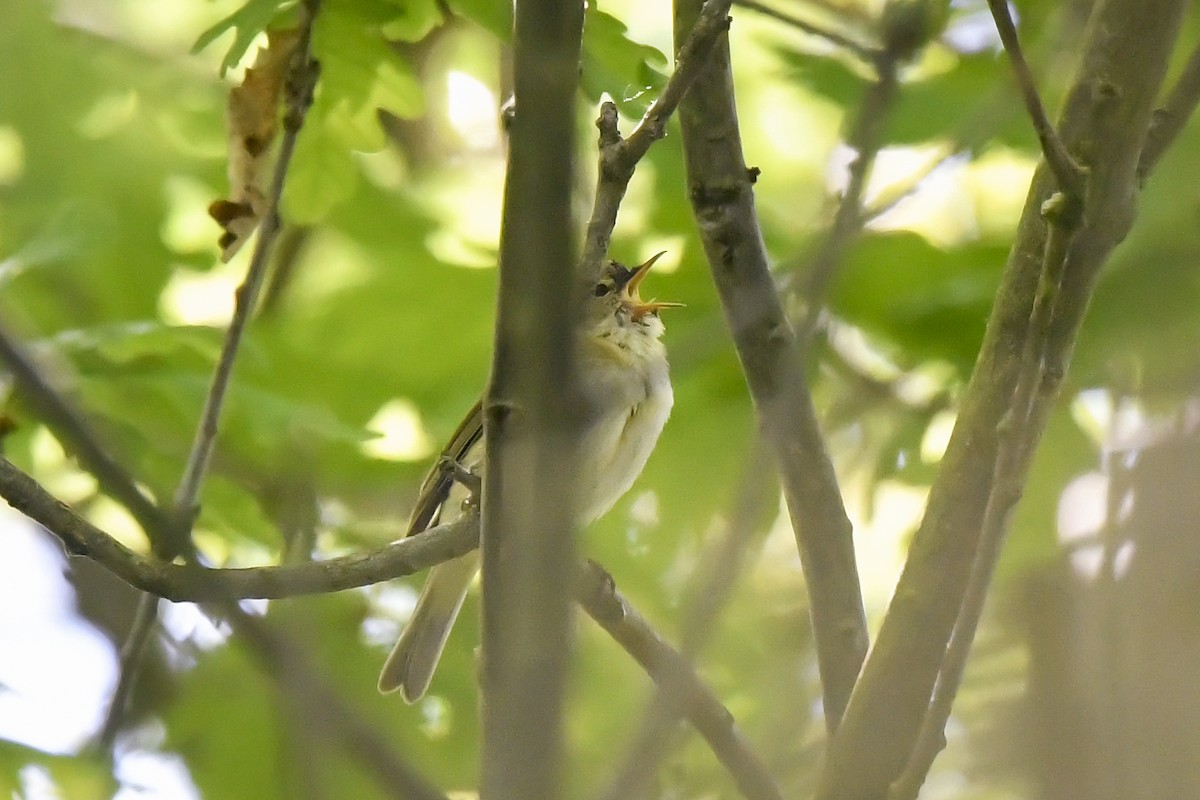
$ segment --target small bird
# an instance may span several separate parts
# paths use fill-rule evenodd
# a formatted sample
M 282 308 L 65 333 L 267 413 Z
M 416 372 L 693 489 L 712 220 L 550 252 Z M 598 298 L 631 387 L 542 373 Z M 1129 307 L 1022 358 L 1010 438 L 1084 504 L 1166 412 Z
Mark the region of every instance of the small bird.
M 632 270 L 610 260 L 585 302 L 579 335 L 578 370 L 582 390 L 591 412 L 584 425 L 577 478 L 579 524 L 587 524 L 607 512 L 636 480 L 654 447 L 672 408 L 673 398 L 665 349 L 661 340 L 664 330 L 658 311 L 682 304 L 641 300 L 638 288 L 662 252 Z M 413 703 L 426 692 L 452 626 L 481 562 L 478 550 L 432 568 L 410 620 L 384 665 L 377 685 L 386 694 L 398 690 L 406 702 Z M 467 513 L 471 493 L 453 473 L 461 468 L 479 476 L 484 467 L 482 402 L 477 402 L 462 422 L 421 487 L 407 532 L 410 536 Z

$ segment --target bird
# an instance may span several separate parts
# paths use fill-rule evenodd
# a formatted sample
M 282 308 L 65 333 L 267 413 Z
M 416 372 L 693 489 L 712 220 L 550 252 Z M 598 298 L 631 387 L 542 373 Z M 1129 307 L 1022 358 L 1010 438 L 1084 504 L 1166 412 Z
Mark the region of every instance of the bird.
M 665 347 L 661 339 L 665 331 L 659 312 L 682 304 L 640 299 L 639 287 L 663 251 L 632 269 L 612 260 L 605 262 L 598 280 L 590 287 L 581 312 L 577 350 L 578 378 L 588 412 L 579 445 L 577 522 L 584 526 L 607 512 L 632 487 L 655 446 L 674 404 Z M 479 550 L 432 567 L 408 624 L 382 667 L 377 687 L 385 694 L 398 691 L 405 702 L 414 703 L 425 694 L 468 589 L 480 567 Z M 420 487 L 406 535 L 410 536 L 473 512 L 474 490 L 484 469 L 483 413 L 481 400 L 469 411 Z

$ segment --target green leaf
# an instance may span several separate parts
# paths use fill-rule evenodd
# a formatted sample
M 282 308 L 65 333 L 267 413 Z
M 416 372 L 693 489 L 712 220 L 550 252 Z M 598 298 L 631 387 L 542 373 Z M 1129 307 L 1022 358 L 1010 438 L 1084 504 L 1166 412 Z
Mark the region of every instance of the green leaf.
M 383 33 L 388 39 L 413 42 L 423 38 L 444 22 L 443 15 L 435 0 L 386 0 L 386 2 L 399 8 L 399 12 L 383 25 Z
M 326 7 L 313 28 L 313 51 L 323 68 L 315 102 L 299 139 L 284 196 L 284 208 L 291 222 L 310 224 L 324 219 L 333 208 L 351 198 L 359 185 L 358 170 L 351 153 L 377 151 L 386 145 L 387 137 L 379 122 L 380 109 L 403 118 L 415 118 L 424 112 L 424 93 L 410 67 L 385 38 L 381 25 L 396 18 L 393 6 L 359 0 L 340 0 Z
M 888 233 L 864 237 L 853 247 L 837 279 L 831 300 L 836 313 L 880 338 L 888 347 L 897 349 L 904 364 L 932 358 L 950 363 L 965 375 L 974 362 L 998 280 L 1007 256 L 1008 244 L 978 242 L 950 251 L 942 250 L 915 233 Z
M 1005 61 L 990 51 L 959 55 L 945 47 L 935 50 L 938 63 L 950 62 L 945 69 L 927 69 L 926 74 L 906 75 L 901 88 L 884 118 L 884 141 L 890 144 L 903 144 L 960 138 L 973 147 L 982 146 L 981 130 L 987 139 L 1024 149 L 1036 149 L 1036 143 L 1025 116 L 1014 105 L 1003 101 L 1012 90 L 1006 79 Z M 784 63 L 787 74 L 816 94 L 847 110 L 852 119 L 872 78 L 870 71 L 858 62 L 842 54 L 817 55 L 781 45 L 773 48 Z
M 287 752 L 286 721 L 280 715 L 272 682 L 250 663 L 244 649 L 224 647 L 214 653 L 206 654 L 183 682 L 177 698 L 164 713 L 168 747 L 183 756 L 202 796 L 235 800 L 281 800 L 290 795 L 281 781 L 281 761 Z
M 402 117 L 418 117 L 424 110 L 423 94 L 409 66 L 384 37 L 378 24 L 363 19 L 352 7 L 334 6 L 318 17 L 313 30 L 313 51 L 322 66 L 320 93 L 332 104 L 345 102 L 351 113 L 360 114 L 382 108 Z
M 209 475 L 205 481 L 200 500 L 200 514 L 198 526 L 217 533 L 228 541 L 250 540 L 271 548 L 278 548 L 281 544 L 281 536 L 278 529 L 267 516 L 259 502 L 249 491 L 221 475 Z
M 513 9 L 511 0 L 448 0 L 448 6 L 456 14 L 477 24 L 494 35 L 502 41 L 507 42 L 511 39 L 513 24 Z
M 325 218 L 333 208 L 353 195 L 359 183 L 358 171 L 347 143 L 318 118 L 312 121 L 316 124 L 306 125 L 297 142 L 293 163 L 283 192 L 283 210 L 288 220 L 295 224 L 312 224 Z
M 64 331 L 55 336 L 53 342 L 79 364 L 102 362 L 107 365 L 134 368 L 171 362 L 177 366 L 185 362 L 199 367 L 216 362 L 221 347 L 221 333 L 215 329 L 201 326 L 171 326 L 151 319 Z
M 249 0 L 245 5 L 200 34 L 192 48 L 192 53 L 198 53 L 230 29 L 236 29 L 235 39 L 222 61 L 221 72 L 222 76 L 239 62 L 253 42 L 256 36 L 266 30 L 285 8 L 292 8 L 297 0 Z
M 656 48 L 636 42 L 628 37 L 626 25 L 616 17 L 589 6 L 585 18 L 583 37 L 581 88 L 590 100 L 598 102 L 603 94 L 607 93 L 627 116 L 640 117 L 665 83 L 666 77 L 662 70 L 667 67 L 667 58 Z

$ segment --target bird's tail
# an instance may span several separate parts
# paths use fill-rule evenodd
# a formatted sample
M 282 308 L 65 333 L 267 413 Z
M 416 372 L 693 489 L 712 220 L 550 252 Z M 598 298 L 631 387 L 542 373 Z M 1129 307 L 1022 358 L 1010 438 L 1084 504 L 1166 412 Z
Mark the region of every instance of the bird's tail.
M 479 553 L 475 551 L 439 565 L 431 570 L 409 623 L 382 668 L 378 685 L 381 692 L 388 693 L 398 690 L 405 701 L 411 704 L 419 699 L 427 690 L 450 631 L 459 612 L 469 586 L 479 568 Z

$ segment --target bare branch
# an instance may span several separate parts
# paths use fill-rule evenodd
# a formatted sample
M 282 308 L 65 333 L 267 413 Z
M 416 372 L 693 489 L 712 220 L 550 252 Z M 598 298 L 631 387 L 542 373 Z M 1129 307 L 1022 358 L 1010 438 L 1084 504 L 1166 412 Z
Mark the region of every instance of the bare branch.
M 117 684 L 112 693 L 105 718 L 95 742 L 95 749 L 102 754 L 111 754 L 124 718 L 124 713 L 133 690 L 149 639 L 156 628 L 160 597 L 144 591 L 139 597 L 130 629 L 120 649 Z
M 913 752 L 901 776 L 890 787 L 888 800 L 915 800 L 933 762 L 945 743 L 944 730 L 961 682 L 1003 544 L 1011 512 L 1021 496 L 1028 463 L 1032 457 L 1038 433 L 1032 428 L 1034 401 L 1046 378 L 1044 353 L 1050 333 L 1050 323 L 1060 293 L 1069 248 L 1082 217 L 1077 213 L 1063 220 L 1051 213 L 1051 230 L 1047 238 L 1042 273 L 1033 306 L 1020 367 L 1009 410 L 996 433 L 1000 438 L 991 490 L 983 517 L 978 547 L 957 618 L 938 675 L 931 702 L 920 727 Z
M 622 138 L 617 128 L 618 112 L 615 103 L 602 103 L 597 125 L 600 131 L 598 177 L 593 209 L 588 225 L 578 273 L 584 276 L 597 275 L 608 250 L 620 206 L 637 164 L 653 143 L 664 136 L 667 122 L 707 62 L 708 56 L 720 35 L 729 28 L 728 13 L 732 0 L 707 0 L 682 46 L 678 48 L 674 70 L 659 96 L 627 139 Z
M 279 208 L 284 184 L 297 138 L 309 105 L 317 74 L 317 68 L 310 51 L 312 27 L 320 0 L 306 0 L 301 18 L 297 44 L 287 78 L 288 106 L 284 121 L 284 132 L 267 201 L 268 205 L 245 281 L 238 290 L 236 306 L 206 398 L 191 450 L 173 500 L 173 507 L 161 538 L 173 543 L 174 550 L 164 553 L 167 560 L 179 554 L 194 562 L 196 556 L 190 530 L 198 512 L 197 499 L 215 444 L 220 414 L 244 331 L 264 281 L 275 239 L 281 227 Z M 112 744 L 134 684 L 137 666 L 157 620 L 157 602 L 150 597 L 141 598 L 134 624 L 122 649 L 120 676 L 110 704 L 99 742 L 103 746 Z
M 554 799 L 562 794 L 563 704 L 568 669 L 577 469 L 584 405 L 575 358 L 578 288 L 574 272 L 575 247 L 571 208 L 575 113 L 584 6 L 552 0 L 524 0 L 516 4 L 512 44 L 515 114 L 510 127 L 501 232 L 498 297 L 491 379 L 483 401 L 485 465 L 482 498 L 482 658 L 480 671 L 482 747 L 479 794 L 492 800 Z
M 701 651 L 741 572 L 746 555 L 769 529 L 778 506 L 778 483 L 770 468 L 770 456 L 764 443 L 758 438 L 743 473 L 735 500 L 725 517 L 729 520 L 724 531 L 698 567 L 689 592 L 690 598 L 683 615 L 681 652 L 685 658 L 692 659 Z M 669 733 L 686 710 L 686 698 L 675 684 L 659 686 L 645 713 L 640 730 L 629 749 L 625 761 L 602 796 L 607 800 L 624 800 L 631 797 L 640 797 L 674 740 Z
M 1193 52 L 1163 106 L 1155 112 L 1138 167 L 1138 177 L 1144 180 L 1154 169 L 1162 157 L 1181 132 L 1200 102 L 1200 45 Z
M 863 225 L 871 223 L 894 209 L 901 203 L 914 195 L 931 175 L 957 155 L 961 148 L 961 143 L 957 143 L 940 148 L 938 153 L 904 179 L 886 187 L 874 203 L 862 209 L 861 220 Z
M 69 554 L 89 557 L 135 588 L 174 601 L 223 601 L 251 598 L 273 599 L 305 594 L 326 593 L 375 583 L 417 572 L 471 550 L 478 544 L 478 532 L 470 520 L 440 526 L 415 537 L 406 538 L 373 551 L 285 567 L 217 569 L 152 560 L 136 553 L 76 514 L 8 460 L 0 456 L 0 495 L 14 508 L 43 526 L 61 540 Z
M 687 658 L 667 644 L 616 590 L 612 577 L 601 566 L 589 561 L 581 574 L 578 600 L 589 615 L 631 655 L 660 687 L 664 687 L 681 698 L 687 718 L 708 743 L 713 752 L 734 779 L 743 795 L 750 800 L 780 800 L 784 796 L 761 760 L 745 741 L 732 716 L 697 675 Z
M 735 0 L 737 5 L 793 27 L 809 35 L 823 39 L 839 47 L 846 49 L 865 61 L 875 63 L 883 51 L 871 46 L 853 40 L 833 30 L 799 18 L 766 5 L 755 0 Z
M 1075 203 L 1061 194 L 1048 205 L 1058 179 L 1046 162 L 1036 173 L 972 378 L 963 400 L 957 422 L 893 601 L 828 755 L 818 790 L 818 800 L 848 797 L 883 797 L 911 758 L 914 732 L 922 723 L 970 584 L 984 577 L 976 568 L 988 529 L 1004 531 L 1010 510 L 1027 478 L 1029 462 L 1052 407 L 1100 267 L 1131 226 L 1137 163 L 1153 102 L 1161 84 L 1185 4 L 1182 0 L 1107 0 L 1096 7 L 1083 48 L 1083 62 L 1066 100 L 1060 126 L 1068 145 L 1090 142 L 1085 218 Z M 1005 444 L 1009 425 L 1020 431 L 1018 444 Z M 1032 368 L 1040 378 L 1030 391 L 1027 370 Z M 998 466 L 1008 477 L 996 486 Z M 1125 24 L 1134 17 L 1142 21 L 1137 27 Z M 1072 219 L 1082 221 L 1073 236 Z
M 987 0 L 1004 48 L 1010 57 L 1021 93 L 1047 163 L 1054 175 L 1060 188 L 1073 202 L 1082 202 L 1086 172 L 1072 157 L 1048 117 L 1035 84 L 1032 74 L 1024 56 L 1016 29 L 1008 8 L 1007 0 Z
M 263 288 L 263 292 L 259 307 L 260 318 L 277 315 L 280 307 L 285 302 L 289 291 L 294 283 L 298 269 L 309 246 L 313 228 L 305 225 L 286 225 L 280 233 L 272 267 L 268 270 L 269 280 Z
M 897 56 L 887 53 L 879 56 L 876 62 L 877 79 L 868 90 L 860 105 L 856 122 L 846 142 L 856 152 L 849 168 L 849 180 L 830 229 L 805 270 L 803 296 L 806 306 L 805 314 L 799 325 L 798 335 L 802 346 L 806 346 L 813 335 L 832 279 L 847 247 L 860 231 L 867 218 L 862 208 L 862 198 L 871 168 L 882 145 L 883 123 L 896 96 L 897 82 Z
M 126 508 L 146 533 L 155 552 L 164 555 L 185 551 L 190 544 L 186 538 L 177 536 L 166 515 L 141 489 L 122 466 L 110 455 L 81 415 L 38 369 L 24 349 L 6 329 L 0 326 L 0 360 L 4 361 L 12 374 L 17 392 L 39 416 L 68 452 L 75 456 L 82 467 L 96 478 L 101 489 Z
M 280 205 L 284 186 L 297 140 L 311 102 L 319 70 L 311 54 L 312 27 L 320 0 L 306 0 L 300 24 L 297 44 L 287 82 L 287 107 L 284 118 L 283 132 L 267 200 L 267 205 L 246 277 L 236 293 L 236 305 L 206 397 L 193 444 L 173 500 L 173 513 L 185 536 L 190 534 L 190 528 L 197 511 L 197 499 L 214 450 L 220 417 L 244 334 L 265 280 L 274 243 L 281 229 Z
M 836 727 L 867 649 L 867 633 L 851 534 L 836 476 L 822 437 L 801 359 L 798 339 L 785 316 L 775 285 L 755 211 L 752 185 L 755 175 L 745 166 L 734 100 L 727 39 L 721 39 L 710 57 L 705 72 L 682 103 L 680 111 L 690 199 L 711 270 L 759 418 L 761 430 L 777 461 L 808 588 L 824 695 L 827 727 Z M 701 7 L 698 0 L 680 0 L 676 5 L 675 31 L 678 39 L 688 32 Z

